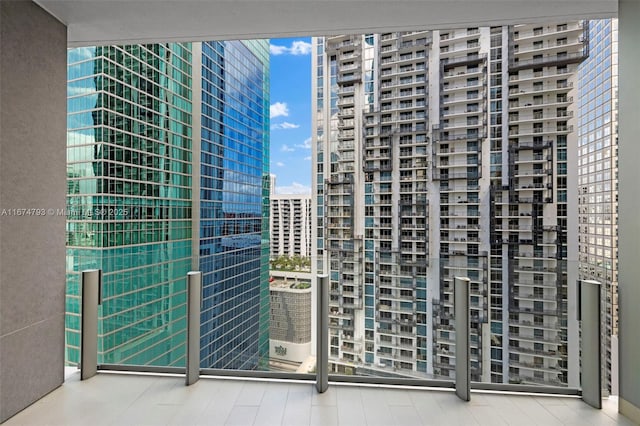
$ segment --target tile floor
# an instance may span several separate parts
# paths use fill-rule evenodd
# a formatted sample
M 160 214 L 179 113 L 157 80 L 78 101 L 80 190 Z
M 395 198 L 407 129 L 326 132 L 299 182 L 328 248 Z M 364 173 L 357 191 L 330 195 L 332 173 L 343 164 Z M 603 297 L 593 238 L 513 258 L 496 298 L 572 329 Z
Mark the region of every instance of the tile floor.
M 182 377 L 102 373 L 82 383 L 77 372 L 68 377 L 64 385 L 7 421 L 5 426 L 24 425 L 276 425 L 382 425 L 545 425 L 634 425 L 631 421 L 617 413 L 617 401 L 613 398 L 604 401 L 604 408 L 600 410 L 593 409 L 577 398 L 511 395 L 473 392 L 471 402 L 462 402 L 450 391 L 433 390 L 397 389 L 331 384 L 326 393 L 318 395 L 313 384 L 305 383 L 202 378 L 194 385 L 186 387 Z

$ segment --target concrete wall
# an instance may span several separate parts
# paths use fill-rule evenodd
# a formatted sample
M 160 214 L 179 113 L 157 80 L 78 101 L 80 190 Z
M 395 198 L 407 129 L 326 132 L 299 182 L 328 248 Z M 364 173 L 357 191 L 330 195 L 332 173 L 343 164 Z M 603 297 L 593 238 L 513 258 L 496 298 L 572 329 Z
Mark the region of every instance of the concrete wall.
M 303 363 L 310 356 L 311 348 L 311 342 L 298 344 L 280 340 L 270 339 L 270 358 L 276 360 L 280 360 Z M 282 353 L 284 349 L 286 353 Z
M 310 272 L 304 272 L 286 271 L 270 270 L 270 275 L 276 278 L 283 278 L 287 279 L 292 280 L 291 283 L 293 283 L 293 280 L 306 280 L 311 281 L 313 276 Z
M 636 0 L 620 0 L 619 5 L 619 168 L 619 382 L 620 411 L 633 420 L 640 423 L 640 333 L 637 328 L 640 323 L 640 264 L 639 260 L 640 248 L 640 187 L 640 168 L 637 164 L 640 160 L 640 86 L 638 78 L 640 67 L 640 50 L 638 46 L 640 39 L 640 3 Z
M 0 305 L 0 423 L 62 384 L 64 375 L 65 219 L 63 215 L 56 216 L 55 209 L 64 209 L 66 188 L 66 27 L 34 3 L 23 1 L 0 1 Z M 17 216 L 13 209 L 45 209 L 32 213 L 43 213 L 39 216 Z

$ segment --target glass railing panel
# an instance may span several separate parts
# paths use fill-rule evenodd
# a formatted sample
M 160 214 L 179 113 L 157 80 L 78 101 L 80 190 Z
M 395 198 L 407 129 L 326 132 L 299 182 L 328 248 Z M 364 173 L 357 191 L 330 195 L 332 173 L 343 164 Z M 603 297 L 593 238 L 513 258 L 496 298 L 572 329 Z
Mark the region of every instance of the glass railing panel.
M 102 303 L 98 307 L 98 364 L 137 365 L 147 365 L 173 367 L 183 367 L 185 362 L 186 322 L 186 277 L 190 264 L 190 257 L 162 261 L 157 258 L 163 251 L 182 245 L 185 254 L 184 243 L 177 242 L 173 244 L 151 244 L 100 250 L 68 249 L 68 259 L 77 259 L 74 269 L 67 273 L 67 297 L 66 336 L 67 340 L 66 361 L 68 365 L 77 365 L 80 361 L 80 304 L 82 270 L 102 269 Z
M 330 275 L 332 297 L 329 308 L 329 374 L 356 376 L 369 379 L 378 378 L 405 380 L 451 380 L 434 365 L 435 337 L 433 330 L 434 301 L 441 298 L 434 280 L 438 280 L 440 260 L 406 254 L 378 247 L 374 244 L 365 244 L 365 258 L 364 269 L 347 254 L 335 254 L 336 260 L 342 255 L 341 262 L 331 264 L 343 268 L 347 265 L 356 270 L 347 282 L 344 273 Z M 454 332 L 448 328 L 441 334 L 446 341 L 454 336 Z M 452 351 L 451 356 L 451 366 L 455 366 Z M 446 362 L 438 359 L 441 365 Z
M 341 279 L 342 274 L 334 275 L 331 284 L 329 362 L 330 374 L 366 377 L 455 381 L 456 347 L 455 277 L 469 277 L 469 321 L 470 371 L 471 381 L 492 384 L 498 389 L 502 385 L 521 385 L 545 388 L 580 388 L 579 332 L 576 309 L 576 281 L 578 277 L 578 263 L 536 256 L 524 257 L 524 253 L 506 253 L 504 257 L 470 252 L 452 254 L 446 259 L 431 259 L 421 266 L 398 253 L 375 252 L 375 245 L 367 245 L 374 248 L 372 273 L 365 276 L 363 290 Z M 421 275 L 411 273 L 419 266 Z
M 317 281 L 311 274 L 311 258 L 280 256 L 275 258 L 270 264 L 271 268 L 269 281 L 270 303 L 269 338 L 270 344 L 268 370 L 280 373 L 290 373 L 315 374 L 316 370 L 315 343 L 313 339 L 315 335 L 317 316 L 313 307 L 313 293 L 317 291 Z

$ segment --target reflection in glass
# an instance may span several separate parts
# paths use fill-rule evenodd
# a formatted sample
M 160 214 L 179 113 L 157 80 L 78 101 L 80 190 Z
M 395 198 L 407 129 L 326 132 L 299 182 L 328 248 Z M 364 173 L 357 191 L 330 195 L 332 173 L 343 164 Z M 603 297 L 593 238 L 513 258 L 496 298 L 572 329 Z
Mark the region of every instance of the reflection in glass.
M 67 333 L 67 363 L 79 362 L 78 336 L 79 330 L 78 303 L 80 271 L 89 268 L 101 268 L 103 272 L 103 303 L 100 309 L 98 363 L 145 364 L 169 366 L 184 365 L 185 319 L 185 278 L 191 264 L 191 92 L 189 86 L 191 74 L 190 44 L 110 46 L 69 50 L 68 150 Z

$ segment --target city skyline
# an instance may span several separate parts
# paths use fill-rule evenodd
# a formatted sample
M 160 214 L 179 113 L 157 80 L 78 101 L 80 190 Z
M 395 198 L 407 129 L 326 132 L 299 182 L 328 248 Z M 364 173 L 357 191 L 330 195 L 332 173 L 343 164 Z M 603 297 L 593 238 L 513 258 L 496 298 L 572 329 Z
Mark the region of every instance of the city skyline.
M 426 265 L 429 251 L 438 252 L 446 256 L 460 256 L 464 254 L 470 262 L 474 256 L 482 256 L 481 252 L 476 249 L 458 252 L 457 250 L 449 248 L 452 243 L 461 242 L 470 243 L 481 237 L 477 236 L 477 233 L 467 231 L 467 236 L 459 239 L 455 237 L 449 238 L 451 230 L 440 231 L 440 241 L 444 241 L 447 246 L 440 245 L 439 249 L 435 249 L 429 245 L 433 243 L 427 238 L 423 244 L 420 240 L 430 234 L 428 221 L 420 221 L 420 215 L 428 217 L 434 213 L 428 209 L 430 204 L 433 206 L 434 203 L 431 197 L 439 192 L 441 196 L 438 198 L 441 206 L 450 205 L 444 210 L 440 207 L 439 218 L 448 218 L 449 220 L 456 220 L 455 216 L 459 216 L 460 206 L 453 206 L 453 204 L 464 203 L 466 212 L 463 216 L 478 216 L 483 221 L 487 218 L 478 211 L 478 207 L 474 208 L 475 203 L 482 206 L 483 203 L 479 200 L 484 197 L 481 187 L 477 189 L 481 193 L 473 195 L 473 185 L 468 186 L 466 191 L 459 188 L 444 188 L 450 194 L 444 198 L 442 196 L 443 187 L 441 183 L 437 191 L 433 186 L 427 191 L 427 187 L 434 184 L 434 181 L 451 180 L 482 180 L 482 167 L 479 172 L 470 172 L 470 168 L 474 165 L 480 167 L 482 162 L 482 156 L 478 156 L 476 153 L 481 153 L 483 150 L 476 144 L 473 143 L 474 139 L 495 139 L 497 141 L 501 139 L 502 115 L 507 117 L 509 137 L 508 160 L 499 160 L 504 156 L 504 149 L 499 157 L 497 154 L 498 149 L 492 149 L 500 144 L 492 145 L 489 164 L 491 165 L 490 173 L 487 174 L 492 178 L 489 196 L 495 205 L 504 204 L 504 193 L 498 195 L 497 190 L 513 192 L 516 192 L 516 197 L 512 197 L 513 193 L 508 195 L 508 204 L 518 203 L 520 208 L 522 204 L 531 204 L 542 203 L 542 204 L 553 204 L 556 199 L 557 216 L 566 215 L 568 210 L 574 207 L 565 205 L 569 197 L 568 195 L 572 191 L 567 189 L 572 184 L 571 178 L 565 178 L 564 175 L 567 174 L 567 163 L 571 162 L 566 160 L 571 157 L 571 146 L 567 152 L 567 141 L 563 135 L 572 135 L 572 124 L 567 123 L 571 121 L 575 111 L 567 109 L 565 106 L 554 106 L 555 117 L 547 116 L 546 112 L 534 108 L 532 117 L 521 117 L 518 113 L 525 111 L 527 107 L 533 107 L 537 105 L 541 105 L 548 108 L 549 106 L 543 101 L 541 102 L 536 97 L 538 96 L 536 93 L 543 92 L 547 97 L 556 94 L 554 105 L 566 103 L 572 105 L 571 96 L 562 99 L 559 96 L 571 92 L 573 90 L 574 77 L 564 78 L 563 74 L 572 74 L 573 71 L 567 71 L 562 64 L 575 64 L 585 57 L 586 53 L 557 51 L 555 59 L 547 59 L 543 56 L 539 58 L 533 55 L 532 59 L 527 59 L 527 55 L 536 50 L 544 50 L 547 51 L 554 48 L 564 49 L 568 45 L 582 44 L 589 40 L 583 34 L 578 41 L 568 41 L 561 37 L 555 40 L 547 40 L 548 37 L 554 36 L 558 32 L 561 36 L 566 32 L 576 32 L 577 28 L 567 28 L 566 24 L 559 24 L 554 32 L 547 27 L 547 30 L 537 30 L 542 27 L 530 26 L 531 28 L 524 26 L 516 26 L 507 34 L 501 34 L 501 37 L 510 37 L 507 50 L 511 56 L 507 60 L 501 56 L 501 52 L 497 50 L 491 53 L 497 55 L 493 60 L 497 63 L 507 62 L 510 71 L 534 70 L 533 76 L 522 77 L 517 74 L 509 75 L 508 93 L 510 113 L 504 115 L 498 106 L 494 112 L 497 114 L 490 115 L 483 108 L 475 109 L 474 104 L 479 102 L 471 102 L 471 107 L 469 106 L 469 100 L 483 99 L 482 97 L 487 95 L 485 92 L 478 98 L 476 93 L 473 98 L 469 98 L 469 90 L 481 87 L 486 83 L 489 87 L 493 86 L 496 90 L 491 90 L 491 95 L 485 98 L 483 102 L 492 99 L 501 100 L 500 91 L 496 89 L 502 87 L 502 83 L 499 82 L 502 79 L 500 71 L 493 76 L 490 82 L 488 75 L 472 76 L 470 82 L 467 74 L 481 74 L 482 72 L 474 69 L 474 63 L 481 63 L 486 61 L 488 52 L 482 52 L 482 49 L 488 49 L 486 37 L 483 41 L 473 41 L 474 36 L 482 36 L 474 30 L 451 30 L 454 35 L 450 37 L 440 38 L 440 54 L 444 70 L 455 70 L 458 67 L 466 67 L 466 71 L 458 71 L 456 75 L 444 71 L 444 74 L 426 75 L 423 72 L 432 72 L 424 61 L 409 64 L 399 65 L 398 68 L 384 68 L 380 71 L 373 67 L 373 58 L 379 59 L 384 66 L 384 56 L 378 57 L 374 54 L 369 56 L 370 63 L 367 65 L 371 72 L 362 78 L 354 69 L 347 69 L 348 72 L 342 72 L 333 83 L 337 88 L 331 97 L 336 99 L 341 107 L 347 100 L 342 98 L 339 95 L 347 95 L 358 91 L 352 83 L 357 83 L 359 77 L 363 82 L 364 97 L 373 104 L 384 100 L 389 91 L 382 89 L 390 88 L 393 89 L 404 84 L 427 83 L 431 77 L 435 81 L 439 77 L 445 81 L 441 82 L 440 92 L 442 95 L 440 110 L 435 111 L 440 116 L 440 123 L 431 123 L 428 118 L 433 115 L 433 111 L 427 112 L 427 108 L 431 108 L 433 100 L 420 105 L 419 98 L 415 105 L 408 103 L 406 99 L 398 108 L 398 119 L 401 122 L 405 120 L 418 122 L 411 128 L 411 132 L 417 132 L 415 142 L 409 144 L 416 146 L 409 150 L 400 149 L 399 153 L 392 152 L 382 146 L 367 150 L 365 146 L 362 169 L 367 174 L 366 179 L 369 179 L 371 173 L 394 172 L 394 162 L 399 159 L 400 169 L 411 169 L 416 174 L 409 175 L 401 172 L 402 180 L 410 180 L 415 183 L 424 179 L 427 182 L 427 186 L 422 187 L 420 184 L 404 188 L 406 185 L 401 181 L 398 212 L 403 221 L 405 207 L 416 207 L 416 210 L 411 212 L 410 216 L 418 217 L 418 219 L 411 219 L 411 226 L 424 226 L 426 234 L 413 235 L 411 259 L 402 253 L 402 248 L 394 254 L 393 243 L 390 245 L 392 254 L 389 258 L 391 262 L 400 265 L 406 261 L 413 264 L 416 272 L 423 266 L 418 266 L 423 263 Z M 534 246 L 534 253 L 532 256 L 528 251 L 515 252 L 509 247 L 508 253 L 516 257 L 517 262 L 514 262 L 516 268 L 522 263 L 522 266 L 519 271 L 515 271 L 515 277 L 527 272 L 525 270 L 529 269 L 529 265 L 525 265 L 526 262 L 522 263 L 524 258 L 531 257 L 539 262 L 540 258 L 543 262 L 550 261 L 553 256 L 557 261 L 555 268 L 560 271 L 563 267 L 560 261 L 572 251 L 568 248 L 566 236 L 562 236 L 567 226 L 563 219 L 558 219 L 560 224 L 556 226 L 557 229 L 544 229 L 554 225 L 541 225 L 543 231 L 561 234 L 555 239 L 553 244 L 543 241 L 540 245 L 549 246 L 555 244 L 558 247 L 555 254 L 551 253 L 553 250 L 548 248 L 536 249 L 537 244 L 535 235 L 532 240 L 520 239 L 519 244 L 524 246 L 531 245 Z M 276 130 L 288 130 L 296 128 L 293 123 L 286 121 L 285 117 L 289 115 L 286 102 L 269 102 L 267 95 L 266 101 L 263 101 L 263 108 L 269 107 L 271 122 L 268 119 L 264 122 L 262 129 L 267 129 L 272 136 Z M 377 109 L 363 110 L 364 116 L 358 117 L 362 122 L 364 128 L 362 142 L 371 136 L 383 139 L 385 137 L 384 133 L 390 130 L 383 130 L 384 125 L 381 127 L 379 136 L 375 132 L 376 125 L 391 120 L 393 122 L 392 114 L 382 114 L 386 104 L 383 101 L 382 106 Z M 513 209 L 509 207 L 508 213 L 505 211 L 490 211 L 489 217 L 495 217 L 498 220 L 509 220 L 509 229 L 514 226 L 513 212 L 516 212 L 519 222 L 530 220 L 527 217 L 531 217 L 535 221 L 537 216 L 539 219 L 543 219 L 543 223 L 548 223 L 549 219 L 548 210 L 545 206 L 540 210 L 524 211 L 521 208 Z M 355 150 L 343 144 L 351 138 L 357 138 L 357 131 L 353 130 L 350 133 L 349 128 L 359 128 L 357 120 L 349 122 L 350 119 L 341 116 L 331 118 L 339 118 L 337 138 L 338 137 L 338 150 L 341 150 L 340 145 L 342 144 L 342 149 L 347 151 Z M 403 33 L 400 37 L 404 37 L 406 40 L 396 46 L 399 49 L 418 49 L 432 42 L 428 37 L 423 37 L 423 32 Z M 467 156 L 464 164 L 456 164 L 455 159 L 450 163 L 448 157 L 450 157 L 452 152 L 455 153 L 457 148 L 453 148 L 454 151 L 436 151 L 437 145 L 445 143 L 447 150 L 450 149 L 448 145 L 466 141 L 466 146 L 460 152 Z M 536 156 L 539 154 L 538 150 L 544 151 L 554 149 L 548 156 L 553 156 L 551 159 L 548 158 L 545 161 L 557 162 L 557 168 L 541 169 L 537 164 L 534 164 L 532 170 L 528 170 L 525 163 L 537 162 Z M 462 98 L 452 100 L 448 96 L 462 90 L 463 86 L 467 91 L 467 110 L 463 112 L 459 111 L 451 112 L 449 110 L 448 102 L 454 104 L 463 101 Z M 489 232 L 491 233 L 491 245 L 496 247 L 491 247 L 492 256 L 498 252 L 497 246 L 506 244 L 510 245 L 516 243 L 511 241 L 511 238 L 503 239 L 500 244 L 497 239 L 497 234 L 503 234 L 506 231 L 496 225 Z M 347 162 L 356 161 L 354 156 L 341 154 L 327 162 L 328 169 L 339 171 Z M 553 88 L 552 85 L 546 85 L 547 81 L 530 81 L 537 77 L 541 80 L 549 75 L 539 69 L 549 67 L 557 61 L 561 66 L 555 65 L 557 69 L 553 70 L 555 73 L 548 74 L 559 79 L 551 81 L 556 84 Z M 469 273 L 472 269 L 478 269 L 479 264 L 455 265 L 456 269 L 466 270 L 468 274 L 477 276 L 477 280 L 485 285 L 486 272 L 475 273 Z M 372 196 L 370 197 L 364 197 L 362 204 L 358 204 L 358 201 L 351 201 L 354 210 L 363 209 L 366 218 L 368 209 L 365 206 L 370 203 L 367 200 L 375 200 L 374 196 L 376 190 L 382 190 L 382 187 L 371 187 L 375 191 L 369 192 Z M 520 309 L 518 305 L 523 302 L 517 302 L 519 300 L 527 299 L 527 297 L 520 297 L 520 294 L 511 289 L 507 289 L 513 300 L 510 300 L 510 307 L 507 310 Z M 374 46 L 378 36 L 381 41 L 394 41 L 394 36 L 378 35 L 367 36 L 362 44 Z M 222 202 L 233 203 L 235 201 L 240 201 L 240 204 L 244 204 L 243 197 L 233 198 L 238 196 L 238 193 L 224 192 Z M 226 166 L 223 172 L 226 175 L 221 179 L 226 185 L 231 184 L 237 178 Z M 441 298 L 433 298 L 429 301 L 427 298 L 425 303 L 433 302 L 435 305 L 441 306 L 441 300 L 449 299 L 446 290 L 443 293 L 441 287 L 439 289 Z M 558 144 L 554 147 L 551 138 L 543 141 L 537 140 L 536 134 L 556 134 L 557 138 L 555 141 Z M 265 185 L 265 180 L 271 180 L 268 167 L 263 169 L 258 187 L 263 187 Z M 256 200 L 261 199 L 261 202 L 255 205 L 260 207 L 251 214 L 255 214 L 262 209 L 269 209 L 264 203 L 264 188 L 262 188 L 262 199 L 257 191 L 255 195 L 259 197 Z M 541 175 L 557 175 L 557 183 L 539 182 Z M 404 73 L 411 73 L 410 75 L 416 77 L 415 83 L 407 80 L 407 76 L 401 77 L 395 84 L 393 77 Z M 510 177 L 506 186 L 501 170 L 507 165 L 509 173 L 516 173 Z M 454 139 L 449 132 L 449 128 L 457 131 L 459 126 L 460 128 L 467 128 L 467 134 L 454 134 Z M 300 49 L 309 51 L 305 44 L 305 48 L 293 41 L 288 49 L 285 45 L 284 48 L 289 50 Z M 526 137 L 533 135 L 531 143 L 526 141 L 520 145 L 517 138 L 522 133 Z M 533 44 L 522 49 L 512 41 L 524 39 L 525 43 L 531 42 Z M 487 118 L 491 118 L 492 129 L 486 131 L 483 135 L 481 127 L 487 123 Z M 430 143 L 434 154 L 434 163 L 429 165 L 428 147 Z M 202 178 L 203 189 L 207 189 L 205 179 L 216 178 L 215 175 L 209 176 L 203 171 Z M 265 241 L 268 242 L 268 234 L 262 233 L 261 250 L 264 256 Z M 402 128 L 403 124 L 395 132 L 391 129 L 388 135 L 392 136 L 397 133 L 405 133 L 410 130 Z M 253 211 L 249 208 L 245 204 L 238 211 L 241 214 L 250 214 Z M 528 35 L 520 38 L 518 29 L 523 29 L 524 32 L 532 29 L 533 36 Z M 455 170 L 451 171 L 457 167 L 466 167 L 466 172 L 458 177 Z M 83 101 L 100 103 L 101 99 L 91 95 Z M 117 182 L 102 181 L 97 184 L 118 187 L 119 183 Z M 491 36 L 491 49 L 499 47 L 493 43 L 497 43 L 497 33 Z M 273 151 L 262 150 L 262 159 L 268 159 L 270 155 L 273 156 Z M 345 186 L 357 184 L 355 181 L 330 182 Z M 522 191 L 533 190 L 533 198 L 522 197 Z M 349 49 L 353 46 L 345 40 L 342 42 L 347 44 L 340 44 L 338 51 L 344 48 Z M 542 303 L 551 301 L 548 298 L 546 290 L 541 293 Z M 465 86 L 457 85 L 457 79 L 465 77 L 467 78 Z M 519 153 L 518 151 L 533 151 L 533 159 L 528 159 L 525 153 Z M 235 238 L 229 247 L 240 248 L 240 242 Z M 271 43 L 271 55 L 274 55 L 274 51 L 278 51 L 278 44 Z M 462 113 L 466 119 L 466 125 L 460 120 L 457 122 L 455 120 L 460 117 L 455 116 Z M 529 100 L 528 96 L 533 96 L 533 103 L 519 105 L 520 100 L 524 102 Z M 466 49 L 456 45 L 460 40 L 467 41 Z M 380 203 L 374 201 L 373 204 L 384 204 L 397 195 L 393 195 L 387 200 L 387 197 L 380 197 L 386 201 Z M 426 353 L 435 351 L 428 342 L 425 348 Z M 263 90 L 266 93 L 268 92 L 268 79 L 263 82 Z M 325 197 L 324 200 L 329 204 L 321 206 L 327 207 L 335 197 Z M 439 315 L 445 317 L 448 315 L 446 307 L 437 309 L 443 309 Z M 442 270 L 438 274 L 447 274 L 447 269 L 452 269 L 447 266 L 441 267 Z M 460 193 L 454 201 L 449 200 L 451 193 Z M 69 122 L 79 127 L 80 123 L 74 121 L 75 117 L 70 117 Z M 249 182 L 241 179 L 236 182 L 241 187 Z M 411 157 L 415 161 L 408 163 L 402 157 Z M 393 51 L 393 43 L 382 53 Z M 561 290 L 559 294 L 562 299 L 565 297 L 566 290 Z M 540 266 L 541 270 L 549 272 L 549 266 Z M 517 83 L 525 79 L 524 87 L 520 88 Z M 421 128 L 421 121 L 426 121 L 430 125 Z M 423 309 L 426 316 L 427 313 L 433 313 L 430 308 Z M 469 128 L 480 128 L 480 132 L 476 131 L 469 132 Z M 402 144 L 407 144 L 409 139 L 403 139 L 399 142 Z M 460 53 L 467 51 L 467 57 L 458 56 Z M 496 182 L 502 182 L 501 189 L 497 189 Z M 396 65 L 395 62 L 402 62 L 402 59 L 397 61 L 390 60 L 391 65 Z M 480 222 L 475 222 L 472 226 L 477 226 L 480 231 Z M 466 35 L 457 34 L 456 31 L 466 31 Z M 428 170 L 430 167 L 437 167 L 440 171 Z M 329 235 L 335 232 L 329 229 L 324 234 Z M 540 40 L 536 40 L 536 37 L 545 39 L 542 40 L 543 44 L 538 44 Z M 216 105 L 206 105 L 213 109 L 219 108 Z M 554 183 L 558 184 L 557 193 L 554 191 Z M 109 119 L 118 124 L 118 118 L 116 117 L 115 121 L 110 116 Z M 531 131 L 526 128 L 533 121 Z M 557 126 L 549 126 L 549 121 L 557 124 Z M 479 289 L 478 292 L 484 294 L 488 291 Z M 518 229 L 523 231 L 527 229 L 527 225 Z M 418 95 L 427 95 L 428 92 L 416 93 Z M 424 139 L 421 139 L 422 132 L 427 135 Z M 307 149 L 307 143 L 299 148 Z M 117 245 L 118 237 L 117 233 L 114 237 Z M 334 88 L 330 88 L 329 91 L 325 91 L 326 94 L 334 90 Z M 387 159 L 393 161 L 391 163 L 384 158 L 385 155 L 388 155 Z M 423 284 L 427 288 L 427 279 L 425 279 Z M 482 319 L 482 309 L 480 312 L 478 318 Z M 415 65 L 415 68 L 407 68 L 408 65 Z M 203 133 L 203 142 L 208 142 Z M 390 111 L 396 112 L 392 104 Z M 542 126 L 534 121 L 538 120 L 542 122 Z M 466 199 L 463 199 L 463 193 L 467 193 Z M 318 96 L 322 91 L 314 91 Z M 519 127 L 524 124 L 524 132 Z M 524 312 L 532 308 L 522 308 Z M 400 111 L 406 108 L 413 111 Z M 469 214 L 470 209 L 477 213 Z M 391 77 L 378 80 L 374 78 Z M 480 246 L 486 244 L 479 240 Z M 549 312 L 547 308 L 542 310 L 542 312 Z M 532 225 L 532 229 L 537 227 L 535 223 Z M 410 318 L 406 318 L 409 322 L 414 321 Z M 514 349 L 510 342 L 509 349 Z M 532 88 L 526 86 L 531 82 Z M 280 56 L 282 53 L 276 53 L 275 56 Z M 351 35 L 347 39 L 353 41 Z M 100 188 L 95 189 L 96 192 L 100 192 Z M 540 365 L 536 365 L 536 368 L 541 369 Z M 453 45 L 453 50 L 447 50 Z M 380 226 L 374 222 L 374 227 Z M 344 194 L 340 195 L 345 201 Z M 409 244 L 404 245 L 408 250 Z M 429 289 L 433 294 L 434 288 Z M 375 100 L 376 96 L 379 96 L 379 100 Z M 478 300 L 478 304 L 485 305 Z M 534 288 L 537 284 L 534 279 Z M 408 113 L 414 111 L 415 115 Z M 417 303 L 416 306 L 422 304 L 422 302 Z M 519 59 L 525 58 L 520 63 Z M 381 74 L 376 77 L 376 72 Z M 346 89 L 350 87 L 354 88 L 351 90 Z M 561 282 L 566 282 L 564 277 Z M 487 348 L 482 348 L 485 353 Z M 484 113 L 487 117 L 481 117 Z M 372 134 L 368 132 L 374 129 Z M 538 173 L 543 169 L 544 173 Z M 342 205 L 342 209 L 348 205 Z M 375 218 L 378 213 L 372 215 Z M 332 225 L 340 225 L 334 222 Z M 76 189 L 81 190 L 79 185 Z M 424 196 L 419 193 L 428 194 Z M 536 64 L 541 63 L 542 67 Z M 525 108 L 521 111 L 518 108 Z M 265 252 L 268 254 L 268 247 Z M 265 272 L 260 268 L 261 273 Z M 333 95 L 338 94 L 338 98 Z M 442 170 L 447 170 L 445 174 Z M 475 229 L 471 227 L 465 229 Z M 487 260 L 487 265 L 491 261 Z M 376 320 L 380 317 L 376 315 Z M 472 69 L 469 71 L 469 65 Z M 453 126 L 450 120 L 453 120 Z M 536 265 L 533 265 L 535 271 Z M 219 268 L 213 268 L 217 271 Z M 526 362 L 520 364 L 526 365 Z M 481 32 L 486 31 L 484 28 Z M 124 239 L 129 237 L 123 236 Z M 239 269 L 237 272 L 242 273 Z M 82 232 L 89 233 L 84 230 Z M 514 377 L 518 376 L 514 373 Z M 296 54 L 290 53 L 293 56 Z M 511 179 L 516 179 L 512 182 Z M 466 226 L 469 226 L 469 221 Z M 381 304 L 386 304 L 382 301 Z M 546 185 L 546 186 L 539 186 L 539 185 Z

